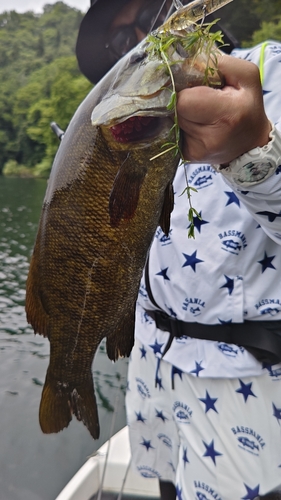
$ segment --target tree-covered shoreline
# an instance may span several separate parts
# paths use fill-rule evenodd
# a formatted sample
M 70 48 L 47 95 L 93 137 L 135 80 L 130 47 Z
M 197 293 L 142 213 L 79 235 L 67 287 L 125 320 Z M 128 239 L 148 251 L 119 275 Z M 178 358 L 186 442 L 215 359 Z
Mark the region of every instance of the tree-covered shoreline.
M 78 106 L 92 87 L 86 78 L 80 73 L 75 55 L 75 47 L 77 36 L 83 13 L 60 2 L 45 5 L 43 13 L 39 15 L 32 12 L 20 14 L 14 11 L 6 12 L 0 15 L 0 78 L 1 82 L 0 103 L 0 174 L 11 175 L 48 177 L 58 145 L 58 140 L 50 127 L 50 122 L 56 121 L 62 129 L 65 129 Z M 217 13 L 222 19 L 224 26 L 230 30 L 243 46 L 251 46 L 267 38 L 281 40 L 281 23 L 280 0 L 250 0 L 234 0 Z
M 43 14 L 39 15 L 32 12 L 20 14 L 13 11 L 0 14 L 0 76 L 1 82 L 0 105 L 0 171 L 7 175 L 36 176 L 48 176 L 58 144 L 58 140 L 50 127 L 50 121 L 57 121 L 61 128 L 65 129 L 77 107 L 90 90 L 92 86 L 79 70 L 75 55 L 75 44 L 80 23 L 83 17 L 83 13 L 66 5 L 62 1 L 52 5 L 45 5 Z

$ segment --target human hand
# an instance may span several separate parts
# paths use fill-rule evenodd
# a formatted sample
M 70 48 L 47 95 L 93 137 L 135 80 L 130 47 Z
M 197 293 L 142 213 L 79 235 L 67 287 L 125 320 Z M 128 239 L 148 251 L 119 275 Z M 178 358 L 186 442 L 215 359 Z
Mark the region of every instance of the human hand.
M 178 95 L 177 108 L 179 125 L 183 131 L 184 140 L 183 147 L 183 154 L 185 159 L 194 162 L 217 164 L 227 164 L 239 156 L 256 147 L 261 147 L 268 143 L 271 125 L 265 113 L 259 71 L 256 65 L 248 61 L 238 59 L 221 53 L 218 58 L 218 68 L 225 79 L 225 86 L 221 89 L 200 86 L 182 90 Z

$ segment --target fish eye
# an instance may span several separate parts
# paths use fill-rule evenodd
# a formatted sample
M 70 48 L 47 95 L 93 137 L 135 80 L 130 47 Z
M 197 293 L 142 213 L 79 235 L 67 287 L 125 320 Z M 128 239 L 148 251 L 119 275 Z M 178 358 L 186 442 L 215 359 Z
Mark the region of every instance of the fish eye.
M 134 64 L 142 62 L 147 56 L 147 53 L 145 52 L 135 52 L 137 53 L 133 53 L 130 59 L 130 64 Z

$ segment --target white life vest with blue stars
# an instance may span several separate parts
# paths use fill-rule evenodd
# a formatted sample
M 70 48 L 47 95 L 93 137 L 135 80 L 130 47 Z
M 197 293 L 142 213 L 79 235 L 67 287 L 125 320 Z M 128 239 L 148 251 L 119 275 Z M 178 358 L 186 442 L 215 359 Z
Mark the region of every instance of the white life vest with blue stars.
M 243 191 L 234 185 L 227 184 L 223 176 L 208 164 L 190 164 L 185 167 L 189 185 L 198 191 L 192 194 L 192 204 L 202 218 L 195 217 L 195 239 L 188 238 L 188 198 L 183 192 L 186 186 L 184 167 L 179 167 L 174 181 L 175 205 L 171 217 L 171 226 L 168 238 L 158 227 L 150 252 L 149 277 L 152 293 L 159 307 L 169 315 L 182 321 L 209 324 L 238 323 L 246 320 L 281 320 L 281 165 L 270 178 Z M 273 378 L 281 378 L 281 365 L 270 366 L 260 364 L 245 348 L 225 343 L 183 337 L 174 340 L 164 359 L 185 372 L 202 377 L 235 377 L 259 375 L 267 369 Z M 268 41 L 264 53 L 264 63 L 263 96 L 267 115 L 281 134 L 281 43 Z M 149 299 L 143 278 L 141 283 L 136 314 L 136 336 L 146 347 L 150 347 L 160 358 L 168 338 L 168 333 L 156 329 L 155 324 L 144 310 L 155 308 Z M 251 61 L 260 66 L 262 44 L 252 49 L 240 49 L 233 52 L 234 56 Z

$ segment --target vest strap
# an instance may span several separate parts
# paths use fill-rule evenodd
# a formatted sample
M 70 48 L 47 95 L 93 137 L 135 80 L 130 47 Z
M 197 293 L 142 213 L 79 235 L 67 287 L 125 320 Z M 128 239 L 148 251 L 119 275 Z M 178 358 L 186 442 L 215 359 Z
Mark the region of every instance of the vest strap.
M 169 332 L 170 336 L 163 355 L 168 351 L 174 338 L 179 338 L 185 336 L 194 338 L 234 344 L 245 348 L 250 352 L 261 362 L 269 364 L 275 364 L 281 362 L 281 321 L 252 321 L 246 320 L 242 323 L 227 323 L 211 325 L 197 323 L 185 322 L 175 319 L 160 311 L 146 310 L 147 314 L 155 321 L 156 325 L 160 330 Z

